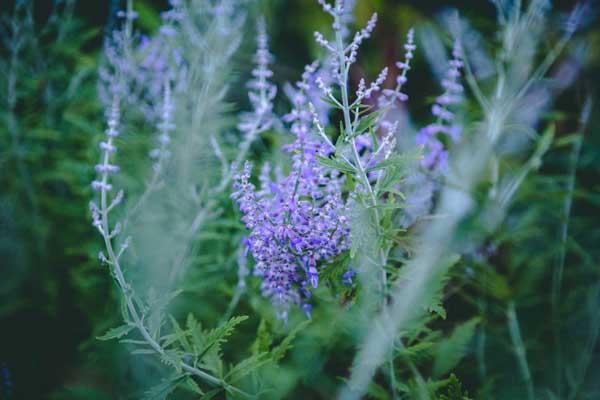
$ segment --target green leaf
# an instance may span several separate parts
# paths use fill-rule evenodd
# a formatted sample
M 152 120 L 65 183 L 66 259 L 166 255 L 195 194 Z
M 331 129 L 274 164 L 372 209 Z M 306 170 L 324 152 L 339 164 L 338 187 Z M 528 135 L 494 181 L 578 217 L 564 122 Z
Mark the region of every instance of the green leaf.
M 187 352 L 191 353 L 194 351 L 193 350 L 189 342 L 186 337 L 188 333 L 181 329 L 181 328 L 175 318 L 169 315 L 176 339 L 181 345 L 183 349 Z
M 317 155 L 316 157 L 318 162 L 323 165 L 341 172 L 354 174 L 356 171 L 355 167 L 346 161 L 338 158 L 329 158 Z
M 446 311 L 441 304 L 432 304 L 427 310 L 436 314 L 443 319 L 446 319 L 447 315 Z
M 255 371 L 259 368 L 268 363 L 273 361 L 268 352 L 264 352 L 257 354 L 253 355 L 243 360 L 230 369 L 228 373 L 224 378 L 230 383 L 234 382 Z
M 119 342 L 122 343 L 126 344 L 143 345 L 148 345 L 147 341 L 143 340 L 127 339 L 120 339 Z
M 212 399 L 223 390 L 219 388 L 218 389 L 214 389 L 210 391 L 206 392 L 206 394 L 199 400 L 210 400 Z
M 178 374 L 174 376 L 165 379 L 161 382 L 147 391 L 145 393 L 144 400 L 166 400 L 168 395 L 172 393 L 176 388 L 180 382 L 184 375 Z
M 174 368 L 177 372 L 181 372 L 182 371 L 180 354 L 176 351 L 172 350 L 168 350 L 160 356 L 160 361 L 163 363 Z
M 426 306 L 427 311 L 437 314 L 443 318 L 446 318 L 446 313 L 443 307 L 443 289 L 449 279 L 447 272 L 452 267 L 460 260 L 460 256 L 456 254 L 450 254 L 440 261 L 440 266 L 438 275 L 431 280 L 429 288 L 430 298 Z
M 383 109 L 381 110 L 375 111 L 360 119 L 358 124 L 354 130 L 353 137 L 359 136 L 359 135 L 368 130 L 376 125 L 385 110 Z
M 363 204 L 360 197 L 351 211 L 351 221 L 350 244 L 351 242 L 350 255 L 353 260 L 358 255 L 359 260 L 354 261 L 363 268 L 375 266 L 378 263 L 372 263 L 369 259 L 374 259 L 375 255 L 379 250 L 379 241 L 374 213 L 368 207 Z
M 480 320 L 479 318 L 474 318 L 455 328 L 450 337 L 446 338 L 437 345 L 434 351 L 435 357 L 433 370 L 434 376 L 442 376 L 456 366 L 464 356 L 467 350 L 467 346 L 473 337 L 475 329 Z
M 220 344 L 225 343 L 228 336 L 232 334 L 236 326 L 249 318 L 246 316 L 235 316 L 228 321 L 224 324 L 219 327 L 209 331 L 206 333 L 205 337 L 203 350 L 200 352 L 199 357 L 200 358 L 212 349 L 218 354 L 220 351 Z
M 292 348 L 292 343 L 296 336 L 298 332 L 306 327 L 310 322 L 310 320 L 306 320 L 300 323 L 284 338 L 280 344 L 273 349 L 271 356 L 274 362 L 278 362 L 280 360 L 284 357 L 288 350 Z
M 373 166 L 369 168 L 367 168 L 366 172 L 370 172 L 387 168 L 392 167 L 399 169 L 404 170 L 408 167 L 409 163 L 414 162 L 414 157 L 410 156 L 402 155 L 398 154 L 394 154 L 386 159 L 381 161 Z
M 197 394 L 199 395 L 203 395 L 205 394 L 196 382 L 195 380 L 190 377 L 187 377 L 184 381 L 184 387 L 192 392 Z
M 328 97 L 326 96 L 321 96 L 320 99 L 325 103 L 336 109 L 341 109 L 338 104 Z
M 117 339 L 122 337 L 129 333 L 129 332 L 135 328 L 135 327 L 136 326 L 127 324 L 118 327 L 109 329 L 104 335 L 96 337 L 96 339 L 100 340 L 105 341 L 113 339 Z
M 273 340 L 271 336 L 267 321 L 263 318 L 262 318 L 258 327 L 256 338 L 251 347 L 252 354 L 258 354 L 269 350 Z
M 448 270 L 459 261 L 460 256 L 454 254 L 450 254 L 440 260 L 436 268 L 423 284 L 424 285 L 419 296 L 414 302 L 407 318 L 404 336 L 423 327 L 424 319 L 432 319 L 431 311 L 439 315 L 441 307 L 443 309 L 443 290 L 449 278 Z M 399 270 L 396 280 L 396 284 L 400 286 L 413 284 L 413 276 L 418 275 L 418 265 L 412 262 L 409 262 Z
M 379 141 L 377 136 L 375 132 L 375 130 L 371 129 L 369 132 L 371 138 L 372 144 L 372 149 L 378 149 L 379 147 Z
M 447 386 L 446 390 L 447 392 L 444 396 L 444 394 L 440 395 L 440 400 L 471 400 L 468 395 L 468 391 L 463 391 L 461 382 L 458 379 L 454 374 L 451 374 L 448 380 L 445 381 Z
M 151 32 L 156 30 L 160 25 L 161 21 L 155 9 L 144 2 L 140 1 L 135 3 L 135 9 L 138 13 L 139 17 L 136 23 L 145 30 Z
M 380 385 L 375 382 L 371 382 L 369 385 L 368 390 L 368 395 L 372 398 L 376 400 L 388 400 L 391 398 L 387 390 Z

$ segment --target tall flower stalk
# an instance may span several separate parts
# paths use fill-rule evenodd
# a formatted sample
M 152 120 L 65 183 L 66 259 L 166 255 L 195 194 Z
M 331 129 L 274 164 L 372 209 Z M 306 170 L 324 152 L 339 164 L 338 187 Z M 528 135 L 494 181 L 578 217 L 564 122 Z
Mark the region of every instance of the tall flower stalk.
M 198 164 L 194 150 L 205 150 L 197 143 L 208 143 L 211 133 L 203 131 L 197 137 L 198 127 L 220 129 L 218 118 L 222 110 L 224 91 L 218 84 L 227 74 L 227 66 L 239 42 L 239 31 L 243 17 L 229 0 L 218 5 L 172 0 L 171 10 L 163 14 L 164 24 L 151 42 L 160 49 L 151 63 L 137 61 L 149 48 L 135 46 L 137 36 L 132 26 L 135 13 L 132 0 L 128 2 L 123 30 L 116 32 L 107 44 L 108 65 L 101 73 L 100 92 L 103 98 L 110 97 L 106 138 L 100 142 L 101 159 L 96 168 L 98 178 L 92 182 L 92 188 L 99 193 L 99 203 L 90 203 L 94 225 L 102 236 L 105 249 L 100 255 L 101 261 L 108 265 L 120 291 L 123 304 L 124 325 L 108 331 L 101 339 L 121 338 L 126 335 L 136 335 L 140 338 L 124 340 L 137 346 L 141 351 L 154 354 L 175 371 L 174 386 L 190 377 L 210 386 L 217 386 L 231 394 L 248 397 L 245 392 L 227 383 L 214 364 L 221 362 L 219 346 L 244 317 L 232 317 L 213 332 L 203 332 L 192 316 L 188 317 L 185 328 L 180 327 L 175 318 L 164 313 L 169 301 L 181 291 L 174 290 L 177 280 L 182 276 L 195 236 L 207 220 L 218 214 L 217 207 L 211 203 L 202 203 L 197 194 L 190 190 L 203 185 L 206 193 L 215 180 L 192 180 L 191 170 Z M 127 125 L 121 117 L 121 108 L 140 112 L 142 117 L 157 126 L 156 145 L 150 152 L 151 174 L 137 201 L 128 204 L 123 220 L 114 224 L 110 217 L 124 201 L 124 190 L 112 195 L 115 184 L 112 178 L 120 169 L 116 162 L 116 138 Z M 155 225 L 155 212 L 169 206 L 169 197 L 178 194 L 177 200 L 186 206 L 187 214 L 171 217 L 168 224 Z M 179 230 L 179 219 L 174 217 L 182 217 L 185 231 L 165 236 L 166 230 Z M 171 45 L 181 50 L 180 59 L 170 52 Z M 215 50 L 213 40 L 226 41 L 224 45 Z M 138 71 L 148 79 L 144 82 L 138 81 Z M 139 253 L 125 251 L 133 245 Z M 124 271 L 124 264 L 138 267 Z M 166 332 L 165 324 L 170 324 L 173 330 Z M 146 297 L 138 294 L 147 291 L 151 294 Z M 140 267 L 143 273 L 135 276 Z M 135 118 L 131 117 L 129 123 L 135 123 Z
M 385 301 L 387 286 L 387 277 L 386 266 L 391 244 L 384 239 L 382 224 L 384 219 L 380 208 L 385 203 L 393 203 L 394 195 L 388 195 L 402 177 L 404 158 L 394 153 L 396 128 L 385 123 L 384 116 L 397 101 L 406 101 L 408 97 L 402 90 L 415 48 L 413 31 L 409 30 L 405 47 L 405 61 L 396 63 L 399 70 L 395 88 L 382 90 L 382 85 L 388 73 L 388 67 L 384 68 L 373 82 L 368 85 L 362 79 L 355 93 L 355 99 L 351 100 L 352 91 L 349 85 L 349 70 L 356 61 L 359 47 L 363 41 L 371 36 L 377 22 L 377 14 L 373 14 L 365 27 L 355 33 L 350 43 L 346 43 L 343 28 L 344 2 L 336 0 L 335 5 L 319 0 L 323 10 L 333 17 L 334 42 L 328 42 L 319 31 L 315 33 L 316 40 L 334 58 L 333 69 L 334 81 L 341 98 L 336 97 L 332 88 L 321 85 L 322 94 L 341 111 L 343 118 L 337 142 L 335 146 L 335 153 L 339 158 L 338 168 L 343 165 L 342 171 L 355 177 L 358 183 L 354 195 L 357 201 L 353 214 L 352 255 L 360 254 L 355 261 L 367 292 L 379 291 L 380 304 Z M 369 132 L 374 133 L 380 126 L 389 131 L 381 143 L 374 142 L 369 145 L 373 154 L 360 155 L 365 142 L 369 143 Z M 379 109 L 373 110 L 362 102 L 380 91 Z M 374 271 L 379 271 L 379 284 L 373 279 Z M 371 240 L 363 241 L 368 236 L 378 238 L 375 243 Z M 371 232 L 364 231 L 364 225 L 370 226 Z M 331 143 L 320 128 L 323 138 Z M 376 179 L 372 179 L 373 171 L 377 171 Z
M 210 384 L 222 387 L 229 392 L 246 395 L 243 391 L 208 373 L 201 370 L 185 361 L 183 357 L 176 357 L 159 342 L 145 321 L 142 304 L 135 296 L 133 287 L 126 279 L 121 266 L 121 258 L 128 245 L 128 240 L 123 243 L 117 251 L 113 244 L 115 237 L 121 232 L 120 223 L 112 225 L 110 221 L 110 214 L 121 202 L 123 198 L 122 190 L 112 197 L 113 186 L 109 175 L 117 172 L 119 168 L 116 164 L 111 164 L 116 148 L 114 141 L 119 134 L 120 112 L 120 98 L 115 95 L 112 104 L 106 133 L 107 139 L 99 145 L 102 151 L 101 161 L 95 168 L 99 174 L 99 179 L 92 182 L 92 186 L 100 195 L 100 205 L 91 201 L 90 206 L 94 225 L 98 230 L 103 239 L 106 252 L 100 254 L 101 260 L 110 267 L 113 276 L 120 290 L 126 309 L 123 316 L 126 324 L 108 333 L 106 338 L 121 337 L 133 330 L 137 330 L 145 342 L 158 356 L 169 359 L 173 366 Z
M 247 244 L 257 263 L 255 273 L 263 278 L 263 294 L 272 299 L 280 317 L 287 318 L 289 304 L 299 304 L 309 313 L 312 306 L 308 301 L 311 295 L 311 288 L 318 286 L 320 269 L 325 268 L 329 260 L 348 249 L 350 244 L 348 238 L 353 216 L 351 210 L 357 202 L 374 218 L 367 223 L 377 227 L 375 234 L 382 239 L 379 198 L 389 191 L 401 176 L 398 172 L 398 160 L 393 155 L 396 126 L 385 126 L 387 133 L 381 143 L 371 141 L 368 133 L 377 130 L 385 114 L 395 101 L 404 101 L 408 97 L 401 91 L 415 48 L 412 29 L 407 36 L 405 61 L 397 64 L 400 70 L 395 88 L 383 90 L 379 109 L 368 113 L 363 102 L 381 90 L 388 71 L 386 67 L 369 86 L 362 80 L 351 102 L 348 78 L 350 67 L 356 60 L 360 44 L 372 34 L 378 15 L 373 15 L 366 27 L 356 32 L 350 44 L 345 44 L 347 13 L 341 1 L 336 2 L 334 6 L 320 0 L 323 10 L 332 16 L 336 41 L 330 42 L 319 31 L 314 34 L 316 42 L 326 49 L 328 62 L 325 71 L 315 63 L 307 66 L 300 82 L 286 89 L 294 107 L 283 119 L 292 123 L 291 132 L 296 136 L 293 144 L 285 148 L 294 154 L 291 172 L 272 181 L 267 170 L 261 177 L 262 186 L 259 192 L 250 181 L 250 165 L 246 164 L 243 172 L 236 177 L 234 196 L 244 214 L 243 220 L 250 232 Z M 343 112 L 343 120 L 337 143 L 333 143 L 322 126 L 319 113 L 309 97 L 313 81 L 329 104 Z M 389 243 L 379 249 L 373 269 L 360 264 L 366 275 L 373 275 L 374 269 L 380 272 L 380 293 L 383 300 L 387 281 L 385 267 Z M 359 181 L 355 191 L 349 195 L 343 192 L 342 185 L 347 174 Z M 332 77 L 331 81 L 325 82 L 323 76 Z M 335 97 L 338 90 L 342 98 Z

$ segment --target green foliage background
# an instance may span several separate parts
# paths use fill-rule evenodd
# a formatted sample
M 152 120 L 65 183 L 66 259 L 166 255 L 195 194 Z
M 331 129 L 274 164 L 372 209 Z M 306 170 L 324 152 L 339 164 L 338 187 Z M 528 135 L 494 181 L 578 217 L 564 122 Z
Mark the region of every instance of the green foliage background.
M 99 341 L 95 338 L 120 323 L 118 299 L 109 275 L 97 259 L 100 243 L 91 226 L 88 209 L 98 140 L 104 129 L 104 116 L 95 91 L 103 35 L 112 24 L 111 5 L 103 2 L 77 2 L 73 20 L 50 22 L 46 31 L 41 28 L 48 21 L 49 9 L 44 2 L 35 2 L 32 26 L 21 27 L 25 40 L 18 64 L 13 65 L 16 79 L 12 103 L 9 75 L 2 78 L 0 120 L 0 363 L 0 399 L 98 399 L 136 398 L 166 377 L 158 362 L 143 362 L 116 341 Z M 600 124 L 596 100 L 585 132 L 578 131 L 577 119 L 587 96 L 597 96 L 597 77 L 600 72 L 600 29 L 594 24 L 582 33 L 587 42 L 587 63 L 575 85 L 558 98 L 557 113 L 546 117 L 555 122 L 556 136 L 539 169 L 527 177 L 503 225 L 488 233 L 484 220 L 466 220 L 455 242 L 468 242 L 473 232 L 485 232 L 494 251 L 490 258 L 463 258 L 452 267 L 437 317 L 405 343 L 404 355 L 395 362 L 404 379 L 397 384 L 408 397 L 417 396 L 419 384 L 411 376 L 411 362 L 418 364 L 431 391 L 441 399 L 492 398 L 511 399 L 524 398 L 526 384 L 517 355 L 525 350 L 531 375 L 541 397 L 544 387 L 554 388 L 558 380 L 578 388 L 574 398 L 599 398 L 597 337 L 600 326 L 600 137 L 596 131 Z M 263 374 L 277 381 L 277 390 L 263 396 L 294 398 L 329 398 L 347 372 L 355 350 L 343 317 L 326 308 L 316 309 L 311 324 L 302 325 L 280 366 L 265 366 Z M 192 312 L 208 330 L 221 321 L 237 282 L 236 268 L 239 216 L 224 195 L 225 213 L 199 241 L 193 265 L 211 268 L 192 268 L 175 310 L 180 321 Z M 485 1 L 359 1 L 356 14 L 360 24 L 376 9 L 382 20 L 361 59 L 358 73 L 373 77 L 381 66 L 400 58 L 402 40 L 409 26 L 432 21 L 444 6 L 455 6 L 483 32 L 495 32 L 494 8 Z M 302 68 L 316 53 L 311 32 L 327 27 L 328 21 L 313 0 L 275 0 L 259 4 L 253 12 L 266 15 L 276 61 L 274 67 L 277 83 L 296 80 Z M 294 315 L 287 328 L 275 319 L 268 303 L 258 295 L 258 283 L 253 277 L 235 313 L 248 316 L 225 346 L 228 363 L 278 347 L 303 317 Z M 407 88 L 412 100 L 408 106 L 417 120 L 427 121 L 429 96 L 439 91 L 424 58 L 418 54 Z M 237 57 L 239 75 L 229 97 L 236 110 L 246 109 L 244 85 L 253 44 L 248 40 Z M 559 315 L 552 315 L 552 272 L 561 255 L 562 230 L 568 221 L 569 227 L 565 242 L 565 266 Z M 166 4 L 141 0 L 135 3 L 140 12 L 139 26 L 148 33 L 158 28 L 158 13 Z M 281 145 L 282 139 L 272 132 L 253 147 L 253 156 L 258 159 Z M 372 385 L 370 398 L 391 399 L 380 376 Z M 14 21 L 12 1 L 1 3 L 5 29 Z M 11 67 L 10 53 L 3 47 L 0 59 L 4 71 Z M 574 192 L 568 190 L 569 172 L 576 166 Z M 318 296 L 326 302 L 336 302 L 324 288 Z M 565 200 L 572 197 L 570 217 L 565 216 Z M 148 132 L 135 132 L 132 146 Z M 557 10 L 570 8 L 569 1 L 555 6 Z M 191 394 L 183 392 L 174 398 L 187 398 Z M 514 341 L 517 327 L 520 338 Z

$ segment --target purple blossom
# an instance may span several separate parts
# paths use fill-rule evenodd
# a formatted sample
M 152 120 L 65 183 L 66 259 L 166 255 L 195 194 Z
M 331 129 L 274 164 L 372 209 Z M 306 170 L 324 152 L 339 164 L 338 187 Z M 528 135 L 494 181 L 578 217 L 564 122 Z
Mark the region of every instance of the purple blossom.
M 164 85 L 164 97 L 162 107 L 161 120 L 157 126 L 158 130 L 158 136 L 157 138 L 158 146 L 150 151 L 150 157 L 156 160 L 153 166 L 153 168 L 157 174 L 163 167 L 165 160 L 169 158 L 171 153 L 168 149 L 168 146 L 171 140 L 170 132 L 176 129 L 176 127 L 172 120 L 172 116 L 174 108 L 171 92 L 171 86 L 169 81 L 167 80 Z
M 453 142 L 457 142 L 460 138 L 462 128 L 455 120 L 455 115 L 448 107 L 462 102 L 463 87 L 459 81 L 460 73 L 463 63 L 461 60 L 461 47 L 459 41 L 456 39 L 452 53 L 453 57 L 449 62 L 449 67 L 445 77 L 442 81 L 442 85 L 445 89 L 444 93 L 437 97 L 436 101 L 432 107 L 432 114 L 437 117 L 437 121 L 421 129 L 417 135 L 416 140 L 417 144 L 424 146 L 424 154 L 421 164 L 424 168 L 443 171 L 447 165 L 447 151 L 439 136 L 441 134 L 448 136 Z
M 383 96 L 379 97 L 379 106 L 382 107 L 389 105 L 393 105 L 396 100 L 403 102 L 408 100 L 408 95 L 401 91 L 407 80 L 407 72 L 411 69 L 410 64 L 413 57 L 413 53 L 416 49 L 416 45 L 414 43 L 414 30 L 411 28 L 408 32 L 406 38 L 406 42 L 404 46 L 405 50 L 405 58 L 403 62 L 397 62 L 395 66 L 399 69 L 399 73 L 396 79 L 396 87 L 393 89 L 384 89 L 382 92 Z
M 356 276 L 356 272 L 351 268 L 348 268 L 348 270 L 342 274 L 342 282 L 347 285 L 353 285 L 353 283 L 352 279 Z
M 287 175 L 279 173 L 273 179 L 269 166 L 264 167 L 260 176 L 260 186 L 259 190 L 250 182 L 251 166 L 247 161 L 242 172 L 236 176 L 232 197 L 236 200 L 243 215 L 242 220 L 250 231 L 246 243 L 256 262 L 254 273 L 262 278 L 262 293 L 274 303 L 280 318 L 286 319 L 291 304 L 299 305 L 309 315 L 311 290 L 319 285 L 319 270 L 324 268 L 329 260 L 348 248 L 349 226 L 346 203 L 342 196 L 343 177 L 336 171 L 329 170 L 318 162 L 317 156 L 327 156 L 331 150 L 312 132 L 312 114 L 306 111 L 309 102 L 306 95 L 307 81 L 317 66 L 313 64 L 308 66 L 302 79 L 295 87 L 287 86 L 285 90 L 293 105 L 293 110 L 282 118 L 291 125 L 290 129 L 296 139 L 284 149 L 292 154 L 291 172 Z
M 100 69 L 99 91 L 100 97 L 108 108 L 113 95 L 117 94 L 128 104 L 134 106 L 142 112 L 148 122 L 155 123 L 161 118 L 163 93 L 165 80 L 179 83 L 173 89 L 179 91 L 184 91 L 187 72 L 187 67 L 181 49 L 177 45 L 181 22 L 187 16 L 176 2 L 171 2 L 172 9 L 161 14 L 162 18 L 162 24 L 159 29 L 159 34 L 150 38 L 144 35 L 134 34 L 131 27 L 132 19 L 127 17 L 126 25 L 121 29 L 114 31 L 112 36 L 105 42 L 105 52 L 106 62 Z
M 373 93 L 378 92 L 387 77 L 388 72 L 388 68 L 386 66 L 380 73 L 375 81 L 371 83 L 367 89 L 364 79 L 361 79 L 357 92 L 357 102 L 364 98 L 369 99 Z
M 92 182 L 91 185 L 94 190 L 99 191 L 112 191 L 112 186 L 108 181 L 108 175 L 119 171 L 119 166 L 110 163 L 110 155 L 116 151 L 113 141 L 119 135 L 120 111 L 120 98 L 116 94 L 113 98 L 112 104 L 108 113 L 108 127 L 105 132 L 107 138 L 107 142 L 101 142 L 100 146 L 103 151 L 101 162 L 95 166 L 96 173 L 100 174 L 101 178 Z
M 350 44 L 340 49 L 339 44 L 331 42 L 324 37 L 321 32 L 315 32 L 314 35 L 316 42 L 327 50 L 329 55 L 328 62 L 334 77 L 340 85 L 345 85 L 345 77 L 343 71 L 347 70 L 351 64 L 355 62 L 358 50 L 362 42 L 366 39 L 370 37 L 377 23 L 377 13 L 374 13 L 364 28 L 356 32 Z M 347 25 L 352 19 L 350 15 L 353 4 L 353 2 L 347 6 L 343 0 L 336 0 L 334 6 L 323 0 L 318 0 L 324 11 L 334 17 L 333 29 L 344 38 L 349 34 Z M 320 85 L 322 89 L 330 87 Z M 326 93 L 327 98 L 330 95 Z
M 266 31 L 264 19 L 260 18 L 257 24 L 257 49 L 254 58 L 256 66 L 252 71 L 253 78 L 248 83 L 249 92 L 248 95 L 254 111 L 242 115 L 238 128 L 247 134 L 252 135 L 270 128 L 274 121 L 273 108 L 272 102 L 277 93 L 277 87 L 269 81 L 273 74 L 269 67 L 273 57 L 269 51 L 268 46 L 268 37 Z
M 406 228 L 412 225 L 422 217 L 426 215 L 430 212 L 433 202 L 433 196 L 436 189 L 436 183 L 428 176 L 421 172 L 415 171 L 407 176 L 402 182 L 400 187 L 402 192 L 405 196 L 405 200 L 406 206 L 403 211 L 400 221 L 401 225 Z

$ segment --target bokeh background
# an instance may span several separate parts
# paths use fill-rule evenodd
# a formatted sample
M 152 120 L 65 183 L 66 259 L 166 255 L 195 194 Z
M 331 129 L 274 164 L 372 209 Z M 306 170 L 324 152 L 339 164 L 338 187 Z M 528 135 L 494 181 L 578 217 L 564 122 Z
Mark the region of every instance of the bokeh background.
M 118 319 L 118 300 L 111 277 L 98 261 L 99 240 L 90 223 L 88 202 L 92 195 L 89 183 L 93 179 L 97 140 L 103 129 L 103 112 L 96 91 L 97 69 L 101 59 L 103 37 L 114 27 L 119 1 L 76 1 L 72 20 L 61 22 L 67 32 L 60 38 L 53 31 L 42 35 L 35 51 L 27 51 L 18 75 L 16 103 L 12 104 L 6 79 L 2 79 L 0 117 L 0 399 L 99 399 L 136 398 L 143 377 L 153 373 L 135 368 L 125 347 L 115 342 L 99 342 L 94 338 Z M 557 137 L 540 170 L 525 183 L 499 237 L 488 244 L 494 251 L 485 263 L 490 271 L 490 287 L 481 288 L 460 277 L 452 278 L 456 292 L 447 299 L 447 327 L 476 313 L 475 293 L 486 292 L 493 301 L 485 313 L 491 340 L 489 346 L 501 348 L 506 345 L 506 328 L 500 308 L 494 308 L 494 302 L 510 300 L 522 305 L 521 323 L 535 375 L 551 381 L 551 374 L 544 360 L 552 344 L 548 300 L 551 273 L 549 267 L 554 261 L 564 217 L 561 213 L 567 172 L 570 164 L 572 135 L 577 128 L 577 118 L 587 96 L 597 97 L 600 72 L 600 27 L 591 7 L 590 22 L 576 38 L 587 46 L 584 66 L 573 86 L 557 99 Z M 589 352 L 592 362 L 597 361 L 597 346 L 577 347 L 594 327 L 600 304 L 599 267 L 600 247 L 600 121 L 597 103 L 584 137 L 577 168 L 566 266 L 565 311 L 570 317 L 562 328 L 573 341 L 573 353 Z M 373 78 L 381 68 L 401 58 L 403 40 L 410 26 L 436 25 L 439 14 L 454 7 L 488 38 L 493 38 L 496 27 L 494 6 L 488 1 L 392 0 L 358 0 L 355 21 L 362 25 L 375 10 L 381 19 L 350 78 L 356 83 L 361 76 Z M 313 59 L 318 49 L 312 39 L 313 31 L 328 26 L 328 19 L 313 0 L 272 0 L 249 5 L 250 21 L 258 14 L 265 15 L 275 58 L 274 71 L 277 84 L 296 80 L 305 65 Z M 439 89 L 426 58 L 418 51 L 407 89 L 411 99 L 408 106 L 415 121 L 427 121 L 430 102 Z M 231 86 L 229 98 L 237 111 L 247 106 L 244 84 L 253 47 L 253 35 L 249 35 L 236 57 L 238 76 Z M 139 12 L 138 29 L 149 34 L 159 27 L 159 12 L 167 8 L 165 1 L 135 0 Z M 499 351 L 490 368 L 499 371 L 491 386 L 514 381 L 514 360 L 509 353 Z M 486 391 L 476 376 L 474 364 L 468 357 L 459 370 L 462 383 L 475 395 Z M 48 18 L 52 1 L 34 1 L 33 24 L 37 30 Z M 5 29 L 11 22 L 14 1 L 2 0 L 0 6 Z M 597 370 L 590 369 L 584 379 L 592 386 L 589 393 L 600 395 Z M 301 391 L 308 398 L 322 398 L 306 376 Z M 576 2 L 560 0 L 553 5 L 555 13 L 568 11 Z M 334 356 L 326 362 L 326 368 L 345 372 Z M 225 270 L 220 278 L 235 285 L 235 270 Z M 11 63 L 5 42 L 0 53 L 2 64 Z M 202 317 L 203 306 L 191 303 L 191 310 Z M 286 103 L 277 103 L 278 111 L 284 112 Z

